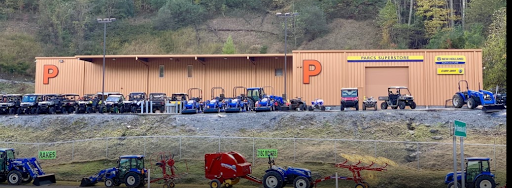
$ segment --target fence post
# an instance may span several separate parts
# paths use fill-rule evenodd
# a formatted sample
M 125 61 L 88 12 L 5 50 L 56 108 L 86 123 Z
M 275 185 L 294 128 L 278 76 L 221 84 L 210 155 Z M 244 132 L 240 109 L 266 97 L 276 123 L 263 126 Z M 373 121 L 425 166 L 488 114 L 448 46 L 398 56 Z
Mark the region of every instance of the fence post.
M 295 135 L 293 140 L 294 142 L 294 163 L 296 163 L 296 142 Z
M 106 138 L 106 159 L 108 159 L 108 138 Z
M 182 138 L 180 135 L 179 140 L 179 157 L 181 161 L 182 153 L 181 155 L 182 146 L 181 148 L 182 142 Z
M 254 166 L 255 162 L 255 139 L 253 136 L 253 161 L 252 163 Z
M 416 154 L 417 158 L 417 167 L 419 171 L 420 169 L 420 153 L 421 153 L 419 148 L 419 144 L 417 141 L 417 156 Z
M 37 145 L 37 152 L 35 156 L 39 156 L 40 146 L 39 142 Z
M 217 151 L 221 152 L 221 137 L 219 134 L 218 144 L 219 150 Z
M 144 137 L 144 156 L 146 156 L 146 137 Z
M 374 140 L 374 154 L 375 156 L 373 157 L 377 158 L 377 147 L 376 144 L 378 142 Z
M 140 102 L 140 107 L 141 105 L 140 109 L 141 107 L 141 114 L 145 113 L 144 112 L 144 102 Z
M 493 150 L 494 156 L 494 169 L 497 170 L 496 161 L 496 137 L 494 140 Z
M 336 149 L 337 140 L 335 140 L 334 143 L 334 157 L 335 161 L 334 161 L 336 164 L 337 160 L 337 147 Z
M 72 159 L 71 159 L 73 162 L 74 158 L 74 152 L 75 142 L 73 139 L 72 146 Z

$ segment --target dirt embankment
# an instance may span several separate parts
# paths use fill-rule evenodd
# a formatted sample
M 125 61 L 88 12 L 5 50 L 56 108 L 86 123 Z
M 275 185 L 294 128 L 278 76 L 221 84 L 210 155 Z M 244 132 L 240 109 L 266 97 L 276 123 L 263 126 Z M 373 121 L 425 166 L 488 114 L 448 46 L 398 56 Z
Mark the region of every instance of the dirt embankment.
M 289 137 L 308 138 L 363 139 L 369 139 L 403 141 L 424 141 L 449 142 L 449 126 L 456 120 L 467 122 L 468 126 L 468 136 L 465 142 L 491 144 L 496 137 L 500 144 L 505 144 L 506 130 L 506 111 L 490 114 L 486 114 L 479 110 L 422 111 L 416 110 L 388 110 L 386 111 L 375 111 L 317 112 L 278 112 L 227 114 L 163 115 L 141 115 L 123 114 L 119 115 L 97 114 L 27 115 L 14 116 L 6 115 L 0 116 L 0 140 L 16 142 L 49 142 L 108 137 L 170 135 L 200 136 L 237 136 L 260 137 L 274 137 L 285 138 Z

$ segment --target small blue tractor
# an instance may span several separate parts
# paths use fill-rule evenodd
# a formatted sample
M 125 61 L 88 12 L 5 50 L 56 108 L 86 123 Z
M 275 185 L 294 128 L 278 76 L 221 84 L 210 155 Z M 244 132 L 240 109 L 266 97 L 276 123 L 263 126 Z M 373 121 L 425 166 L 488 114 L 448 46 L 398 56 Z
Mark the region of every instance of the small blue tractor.
M 276 165 L 272 155 L 270 153 L 269 158 L 269 168 L 265 172 L 262 182 L 265 188 L 281 188 L 288 184 L 292 184 L 296 188 L 309 188 L 313 186 L 313 180 L 311 176 L 311 171 L 307 169 L 301 168 L 287 167 L 286 169 Z
M 464 173 L 465 183 L 465 188 L 496 188 L 497 183 L 495 181 L 495 175 L 491 173 L 490 164 L 489 165 L 490 158 L 480 157 L 471 157 L 465 159 L 466 167 L 463 172 L 459 171 L 457 173 L 457 179 L 456 183 L 458 188 L 462 188 L 461 183 L 462 173 Z M 454 172 L 449 172 L 446 176 L 444 182 L 448 188 L 453 188 L 455 183 L 454 178 Z
M 103 181 L 106 187 L 120 186 L 123 182 L 128 188 L 143 187 L 147 180 L 147 170 L 144 165 L 144 155 L 123 155 L 125 156 L 120 156 L 117 162 L 117 167 L 110 168 L 101 170 L 98 174 L 91 176 L 88 178 L 84 177 L 81 181 L 80 187 L 93 186 L 98 182 Z
M 240 112 L 247 111 L 251 110 L 250 99 L 248 100 L 246 96 L 246 88 L 242 86 L 235 86 L 233 89 L 233 98 L 226 98 L 224 99 L 225 107 L 225 111 L 226 113 L 233 112 Z M 242 93 L 237 96 L 237 90 L 241 90 L 239 89 L 243 89 L 243 93 Z
M 190 96 L 190 99 L 184 104 L 183 109 L 181 113 L 184 114 L 195 114 L 199 113 L 203 111 L 203 105 L 204 105 L 202 101 L 202 89 L 198 88 L 190 88 L 188 91 L 188 96 Z M 197 90 L 199 94 L 198 95 L 197 97 L 192 97 L 192 91 L 195 91 L 193 90 Z
M 273 95 L 274 91 L 274 88 L 270 86 L 262 86 L 264 87 L 259 87 L 247 88 L 248 99 L 249 98 L 250 99 L 252 104 L 254 104 L 254 111 L 258 112 L 260 111 L 289 110 L 289 103 L 286 102 L 283 98 L 279 96 Z M 271 89 L 272 90 L 272 94 L 270 95 L 266 94 L 264 88 L 268 88 L 267 87 Z
M 37 186 L 51 184 L 56 183 L 55 174 L 45 174 L 35 157 L 29 158 L 15 158 L 15 152 L 13 148 L 0 148 L 0 182 L 3 182 L 7 180 L 9 184 L 14 185 L 19 185 L 23 183 L 28 183 L 33 180 L 33 184 Z
M 215 113 L 224 112 L 225 110 L 225 104 L 223 101 L 225 97 L 225 92 L 224 88 L 220 87 L 212 87 L 211 92 L 211 100 L 209 100 L 205 101 L 204 113 Z M 221 94 L 219 96 L 215 97 L 214 93 L 215 91 L 216 90 L 221 90 Z
M 473 90 L 469 90 L 468 82 L 465 80 L 460 80 L 458 83 L 458 87 L 459 91 L 455 93 L 452 99 L 452 103 L 455 108 L 460 108 L 467 103 L 468 108 L 473 109 L 482 104 L 482 110 L 486 113 L 494 112 L 499 111 L 505 109 L 505 106 L 502 104 L 498 104 L 492 92 L 484 90 L 479 89 L 478 91 Z M 461 91 L 460 83 L 465 81 L 466 85 L 466 91 Z

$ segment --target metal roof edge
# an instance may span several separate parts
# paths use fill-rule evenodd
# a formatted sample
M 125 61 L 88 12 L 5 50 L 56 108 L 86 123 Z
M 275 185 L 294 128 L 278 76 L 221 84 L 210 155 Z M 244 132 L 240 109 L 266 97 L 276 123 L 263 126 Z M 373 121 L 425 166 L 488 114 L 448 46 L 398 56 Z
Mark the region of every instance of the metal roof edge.
M 383 53 L 388 52 L 480 52 L 483 50 L 481 49 L 375 49 L 371 50 L 293 50 L 292 53 L 339 53 L 346 52 L 350 53 L 350 52 L 354 53 L 358 53 L 362 52 L 367 53 L 374 53 L 379 52 Z

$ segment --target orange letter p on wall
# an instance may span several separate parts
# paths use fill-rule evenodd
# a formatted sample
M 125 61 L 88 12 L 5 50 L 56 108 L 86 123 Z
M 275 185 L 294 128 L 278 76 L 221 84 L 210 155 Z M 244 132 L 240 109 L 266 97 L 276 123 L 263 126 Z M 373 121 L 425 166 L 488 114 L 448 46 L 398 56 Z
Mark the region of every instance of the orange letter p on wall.
M 44 85 L 48 85 L 49 84 L 49 80 L 50 78 L 54 78 L 58 75 L 59 71 L 57 67 L 58 66 L 52 65 L 44 65 L 43 70 L 44 68 L 43 77 L 43 83 Z
M 304 60 L 303 63 L 303 84 L 309 84 L 310 82 L 310 77 L 319 75 L 321 73 L 322 67 L 319 61 L 315 60 Z M 311 70 L 311 67 L 313 67 L 313 70 Z

